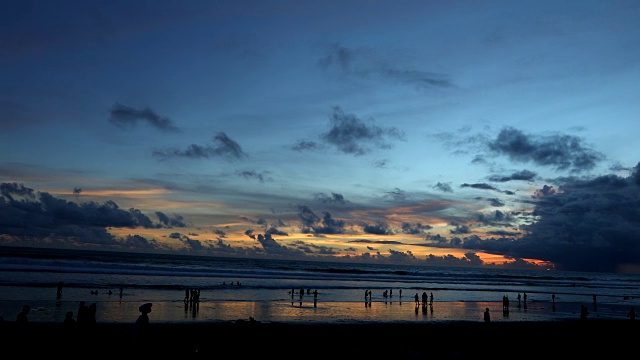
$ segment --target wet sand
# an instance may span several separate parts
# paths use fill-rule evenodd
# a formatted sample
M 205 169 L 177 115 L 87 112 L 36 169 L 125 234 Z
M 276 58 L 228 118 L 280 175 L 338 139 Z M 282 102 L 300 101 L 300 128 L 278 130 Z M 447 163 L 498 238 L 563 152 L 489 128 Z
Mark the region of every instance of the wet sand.
M 99 323 L 91 328 L 67 330 L 60 323 L 30 322 L 25 330 L 19 330 L 14 321 L 5 321 L 2 325 L 2 341 L 4 349 L 20 349 L 19 353 L 51 356 L 81 354 L 124 356 L 135 353 L 161 356 L 185 354 L 247 358 L 252 357 L 280 357 L 338 359 L 418 359 L 515 358 L 530 359 L 534 357 L 556 358 L 581 356 L 610 358 L 614 356 L 637 357 L 639 349 L 640 322 L 628 320 L 576 320 L 524 322 L 493 322 L 471 321 L 428 323 L 403 322 L 393 323 L 266 323 L 245 321 L 180 323 L 150 323 L 149 340 L 140 342 L 136 336 L 134 323 Z

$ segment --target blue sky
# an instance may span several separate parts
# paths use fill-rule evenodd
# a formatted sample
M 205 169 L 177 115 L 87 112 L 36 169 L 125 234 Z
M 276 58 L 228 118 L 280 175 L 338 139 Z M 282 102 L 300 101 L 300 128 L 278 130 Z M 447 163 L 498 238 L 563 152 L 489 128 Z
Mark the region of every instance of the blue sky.
M 100 248 L 105 250 L 166 251 L 203 255 L 311 258 L 425 264 L 539 266 L 574 270 L 637 271 L 640 254 L 639 122 L 640 103 L 640 1 L 401 1 L 5 1 L 0 16 L 0 244 L 9 245 Z

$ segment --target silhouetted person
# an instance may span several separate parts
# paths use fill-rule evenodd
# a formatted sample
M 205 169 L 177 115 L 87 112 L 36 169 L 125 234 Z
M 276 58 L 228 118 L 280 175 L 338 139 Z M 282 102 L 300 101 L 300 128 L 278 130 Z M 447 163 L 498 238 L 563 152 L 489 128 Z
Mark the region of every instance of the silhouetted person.
M 30 305 L 24 305 L 21 312 L 17 314 L 16 321 L 16 339 L 19 347 L 24 347 L 28 346 L 28 342 L 33 341 L 29 337 L 28 330 L 29 326 L 28 325 L 28 315 L 31 309 Z
M 503 298 L 503 315 L 505 315 L 505 316 L 509 314 L 509 300 L 508 296 L 504 295 Z
M 138 346 L 149 344 L 150 340 L 150 332 L 149 328 L 150 324 L 150 320 L 148 315 L 151 311 L 152 303 L 145 303 L 139 307 L 140 314 L 136 320 L 135 325 L 135 330 L 136 342 Z
M 63 326 L 64 330 L 67 334 L 67 336 L 71 335 L 75 335 L 76 327 L 76 321 L 73 317 L 73 313 L 72 311 L 68 311 L 65 313 L 65 317 L 63 321 Z
M 592 295 L 593 301 L 593 305 L 594 311 L 598 311 L 597 310 L 596 295 L 594 294 Z
M 486 308 L 484 312 L 484 321 L 485 323 L 489 323 L 490 321 L 490 317 L 489 308 Z
M 635 310 L 633 306 L 632 305 L 628 313 L 627 317 L 631 320 L 635 320 L 636 315 Z
M 87 317 L 87 325 L 92 326 L 96 325 L 98 323 L 96 322 L 97 306 L 95 302 L 91 304 L 90 304 L 88 308 Z
M 588 311 L 587 306 L 583 304 L 581 304 L 580 318 L 581 320 L 585 320 L 587 319 Z
M 22 328 L 22 327 L 26 327 L 28 323 L 28 315 L 31 309 L 30 305 L 24 305 L 21 312 L 19 312 L 16 318 L 16 324 Z
M 521 305 L 521 296 L 519 292 L 517 296 L 518 303 L 518 307 L 522 306 Z
M 524 308 L 526 309 L 527 307 L 527 296 L 526 291 L 523 295 Z
M 62 295 L 63 287 L 63 282 L 61 281 L 59 281 L 57 285 L 57 298 L 60 299 Z
M 83 327 L 88 325 L 90 319 L 89 308 L 86 304 L 85 301 L 80 301 L 77 313 L 77 316 L 76 321 L 78 326 Z
M 417 292 L 414 296 L 416 307 L 418 307 L 420 303 L 420 299 L 418 294 Z
M 63 321 L 63 324 L 67 327 L 75 326 L 76 325 L 76 321 L 73 317 L 73 313 L 72 311 L 68 311 L 65 313 L 65 317 Z

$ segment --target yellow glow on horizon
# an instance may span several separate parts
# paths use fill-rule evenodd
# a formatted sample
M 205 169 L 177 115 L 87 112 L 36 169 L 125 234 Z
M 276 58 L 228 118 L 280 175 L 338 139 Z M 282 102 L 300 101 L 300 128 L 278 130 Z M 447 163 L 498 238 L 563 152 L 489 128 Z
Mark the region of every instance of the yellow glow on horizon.
M 48 190 L 46 191 L 52 194 L 62 195 L 95 196 L 101 197 L 110 196 L 138 196 L 145 195 L 143 196 L 156 195 L 163 195 L 171 193 L 171 192 L 165 189 L 146 189 L 126 190 L 118 189 L 96 190 L 83 190 L 79 193 L 75 194 L 66 189 L 64 191 L 60 190 Z
M 272 235 L 273 239 L 280 245 L 293 249 L 311 249 L 313 253 L 308 254 L 320 257 L 324 256 L 342 258 L 349 256 L 359 257 L 368 254 L 375 256 L 389 257 L 393 252 L 404 253 L 418 260 L 426 260 L 428 256 L 445 257 L 452 256 L 459 259 L 463 259 L 470 249 L 433 247 L 429 245 L 422 235 L 399 234 L 383 236 L 371 234 L 336 234 L 317 236 L 310 234 L 297 232 L 293 229 L 289 229 L 288 236 Z M 257 239 L 259 234 L 264 234 L 264 229 L 254 229 L 253 234 L 255 238 L 249 236 L 244 232 L 256 224 L 231 221 L 223 224 L 208 225 L 186 228 L 135 229 L 123 228 L 109 228 L 110 233 L 118 237 L 125 237 L 131 235 L 139 235 L 175 249 L 184 248 L 185 244 L 182 240 L 169 237 L 170 233 L 178 233 L 191 239 L 199 241 L 206 246 L 214 246 L 220 240 L 225 244 L 237 248 L 243 248 L 248 249 L 261 246 Z M 499 265 L 515 261 L 511 258 L 479 251 L 474 251 L 475 255 L 486 264 Z M 554 267 L 547 262 L 534 259 L 522 259 L 535 265 Z M 330 250 L 331 255 L 324 255 L 320 254 L 321 249 Z M 224 233 L 215 233 L 219 229 Z

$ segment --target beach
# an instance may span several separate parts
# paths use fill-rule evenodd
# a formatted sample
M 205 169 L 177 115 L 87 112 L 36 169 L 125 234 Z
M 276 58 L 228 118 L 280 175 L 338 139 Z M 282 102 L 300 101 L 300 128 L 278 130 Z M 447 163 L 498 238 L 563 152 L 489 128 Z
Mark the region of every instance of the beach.
M 20 348 L 23 354 L 61 355 L 78 354 L 85 350 L 88 354 L 122 356 L 135 353 L 143 355 L 175 355 L 184 354 L 223 355 L 244 358 L 261 356 L 277 357 L 375 359 L 456 359 L 498 357 L 515 357 L 530 358 L 540 356 L 547 358 L 605 355 L 609 358 L 616 356 L 636 356 L 638 351 L 636 343 L 640 327 L 637 321 L 626 320 L 581 320 L 518 322 L 499 322 L 467 321 L 428 323 L 379 323 L 375 322 L 339 324 L 331 323 L 266 323 L 239 320 L 213 323 L 150 323 L 148 340 L 142 343 L 137 341 L 134 323 L 97 324 L 89 328 L 69 330 L 59 323 L 41 322 L 30 322 L 26 329 L 18 329 L 14 321 L 5 321 L 2 328 L 5 347 Z
M 337 263 L 189 257 L 172 255 L 145 255 L 51 250 L 47 252 L 5 248 L 0 254 L 0 313 L 4 318 L 0 338 L 4 349 L 19 349 L 23 354 L 53 355 L 125 356 L 132 353 L 159 355 L 205 354 L 209 357 L 290 357 L 336 359 L 436 359 L 543 356 L 548 358 L 602 355 L 608 358 L 634 353 L 639 326 L 626 317 L 631 306 L 640 307 L 640 275 L 625 274 L 426 267 Z M 95 325 L 69 330 L 62 325 L 68 311 L 77 319 L 80 301 L 95 306 Z M 140 314 L 139 306 L 152 302 L 147 339 L 142 342 L 134 324 Z M 16 327 L 16 316 L 26 303 L 31 306 L 27 329 Z M 429 295 L 429 305 L 416 307 L 414 295 Z M 580 307 L 588 306 L 587 320 L 580 320 Z M 490 308 L 491 322 L 483 323 L 483 312 Z M 184 300 L 197 289 L 198 301 Z M 503 312 L 503 301 L 509 297 L 509 313 Z

